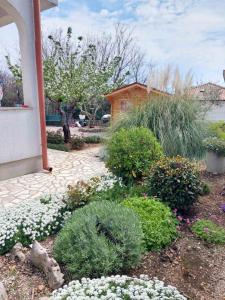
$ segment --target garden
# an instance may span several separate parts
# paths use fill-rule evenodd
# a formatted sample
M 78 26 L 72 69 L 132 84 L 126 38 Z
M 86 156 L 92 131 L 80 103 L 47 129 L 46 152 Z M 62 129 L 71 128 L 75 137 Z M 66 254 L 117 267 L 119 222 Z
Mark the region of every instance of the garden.
M 63 137 L 62 130 L 58 129 L 60 130 L 54 131 L 56 130 L 48 130 L 47 133 L 47 145 L 49 149 L 53 149 L 55 150 L 69 152 L 75 150 L 81 150 L 88 147 L 97 145 L 103 143 L 104 139 L 104 134 L 100 133 L 92 134 L 86 133 L 81 133 L 79 132 L 76 134 L 71 135 L 70 139 L 69 139 L 68 143 L 65 143 Z
M 0 291 L 8 294 L 8 300 L 49 299 L 53 300 L 86 299 L 122 299 L 126 300 L 141 299 L 223 299 L 225 295 L 225 250 L 225 195 L 223 161 L 225 154 L 225 122 L 207 123 L 201 115 L 201 109 L 198 103 L 183 96 L 178 99 L 174 96 L 169 99 L 157 98 L 135 109 L 112 125 L 108 132 L 107 139 L 103 142 L 104 152 L 102 156 L 109 171 L 108 175 L 77 182 L 74 186 L 69 186 L 65 194 L 51 195 L 15 206 L 0 211 L 0 280 L 4 285 Z M 62 135 L 58 133 L 48 133 L 48 144 L 64 145 Z

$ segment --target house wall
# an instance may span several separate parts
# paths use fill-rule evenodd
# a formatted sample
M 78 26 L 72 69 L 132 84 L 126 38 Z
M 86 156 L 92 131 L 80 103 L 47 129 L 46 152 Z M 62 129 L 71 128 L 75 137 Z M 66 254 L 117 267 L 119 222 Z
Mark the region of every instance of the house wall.
M 35 46 L 33 8 L 32 1 L 28 0 L 2 0 L 1 5 L 12 17 L 16 24 L 18 29 L 20 45 L 23 81 L 23 85 L 24 103 L 29 106 L 29 109 L 21 108 L 0 108 L 0 128 L 1 132 L 0 137 L 0 180 L 38 171 L 42 169 L 41 162 L 41 143 L 38 93 L 35 57 Z
M 36 110 L 31 108 L 27 109 L 19 108 L 0 108 L 0 126 L 1 130 L 0 139 L 0 180 L 18 176 L 41 170 L 42 166 L 41 149 L 38 126 L 39 122 Z
M 209 110 L 206 114 L 206 119 L 208 119 L 210 121 L 221 121 L 221 120 L 225 121 L 225 101 L 218 101 L 216 105 L 215 103 L 214 105 L 208 103 L 206 104 L 209 108 Z

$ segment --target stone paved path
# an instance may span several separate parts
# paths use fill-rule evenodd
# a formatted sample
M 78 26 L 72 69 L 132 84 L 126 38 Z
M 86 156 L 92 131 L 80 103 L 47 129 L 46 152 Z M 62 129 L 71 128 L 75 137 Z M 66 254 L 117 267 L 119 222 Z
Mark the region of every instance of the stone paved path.
M 0 208 L 14 205 L 26 200 L 31 200 L 34 198 L 44 195 L 55 194 L 64 192 L 69 184 L 73 184 L 79 180 L 85 180 L 91 177 L 105 174 L 107 171 L 103 162 L 97 157 L 100 147 L 94 147 L 83 150 L 69 153 L 55 150 L 49 150 L 49 166 L 53 167 L 53 173 L 42 172 L 26 175 L 20 177 L 9 179 L 4 181 L 0 181 Z

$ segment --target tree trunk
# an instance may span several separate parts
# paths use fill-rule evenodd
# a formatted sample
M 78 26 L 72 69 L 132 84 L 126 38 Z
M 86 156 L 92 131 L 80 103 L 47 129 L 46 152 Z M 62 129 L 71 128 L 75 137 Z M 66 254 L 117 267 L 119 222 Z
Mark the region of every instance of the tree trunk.
M 63 125 L 63 129 L 64 139 L 64 143 L 68 143 L 70 141 L 71 135 L 69 124 L 65 124 L 67 125 Z

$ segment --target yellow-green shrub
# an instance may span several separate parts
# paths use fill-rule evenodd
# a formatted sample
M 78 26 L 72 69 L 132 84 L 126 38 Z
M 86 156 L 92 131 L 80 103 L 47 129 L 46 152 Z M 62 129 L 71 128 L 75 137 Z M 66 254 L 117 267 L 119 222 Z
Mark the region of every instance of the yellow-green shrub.
M 153 198 L 142 198 L 134 197 L 136 198 L 131 198 L 124 201 L 123 204 L 125 206 L 132 209 L 138 216 L 141 222 L 145 240 L 146 246 L 148 250 L 159 250 L 164 247 L 170 244 L 174 240 L 177 235 L 177 231 L 176 228 L 177 222 L 171 211 L 167 206 Z
M 113 134 L 107 145 L 107 158 L 106 162 L 107 166 L 113 174 L 122 178 L 126 182 L 138 180 L 147 175 L 149 169 L 155 161 L 159 159 L 162 155 L 162 148 L 153 134 L 149 129 L 140 127 L 140 128 L 133 127 L 128 129 L 121 129 L 117 132 Z
M 225 122 L 223 121 L 217 121 L 219 122 L 214 122 L 209 125 L 210 130 L 214 136 L 215 135 L 218 138 L 224 140 L 225 140 Z
M 210 220 L 203 220 L 203 219 L 195 222 L 192 226 L 192 231 L 200 238 L 210 243 L 219 244 L 225 244 L 225 232 L 224 228 L 216 224 Z

